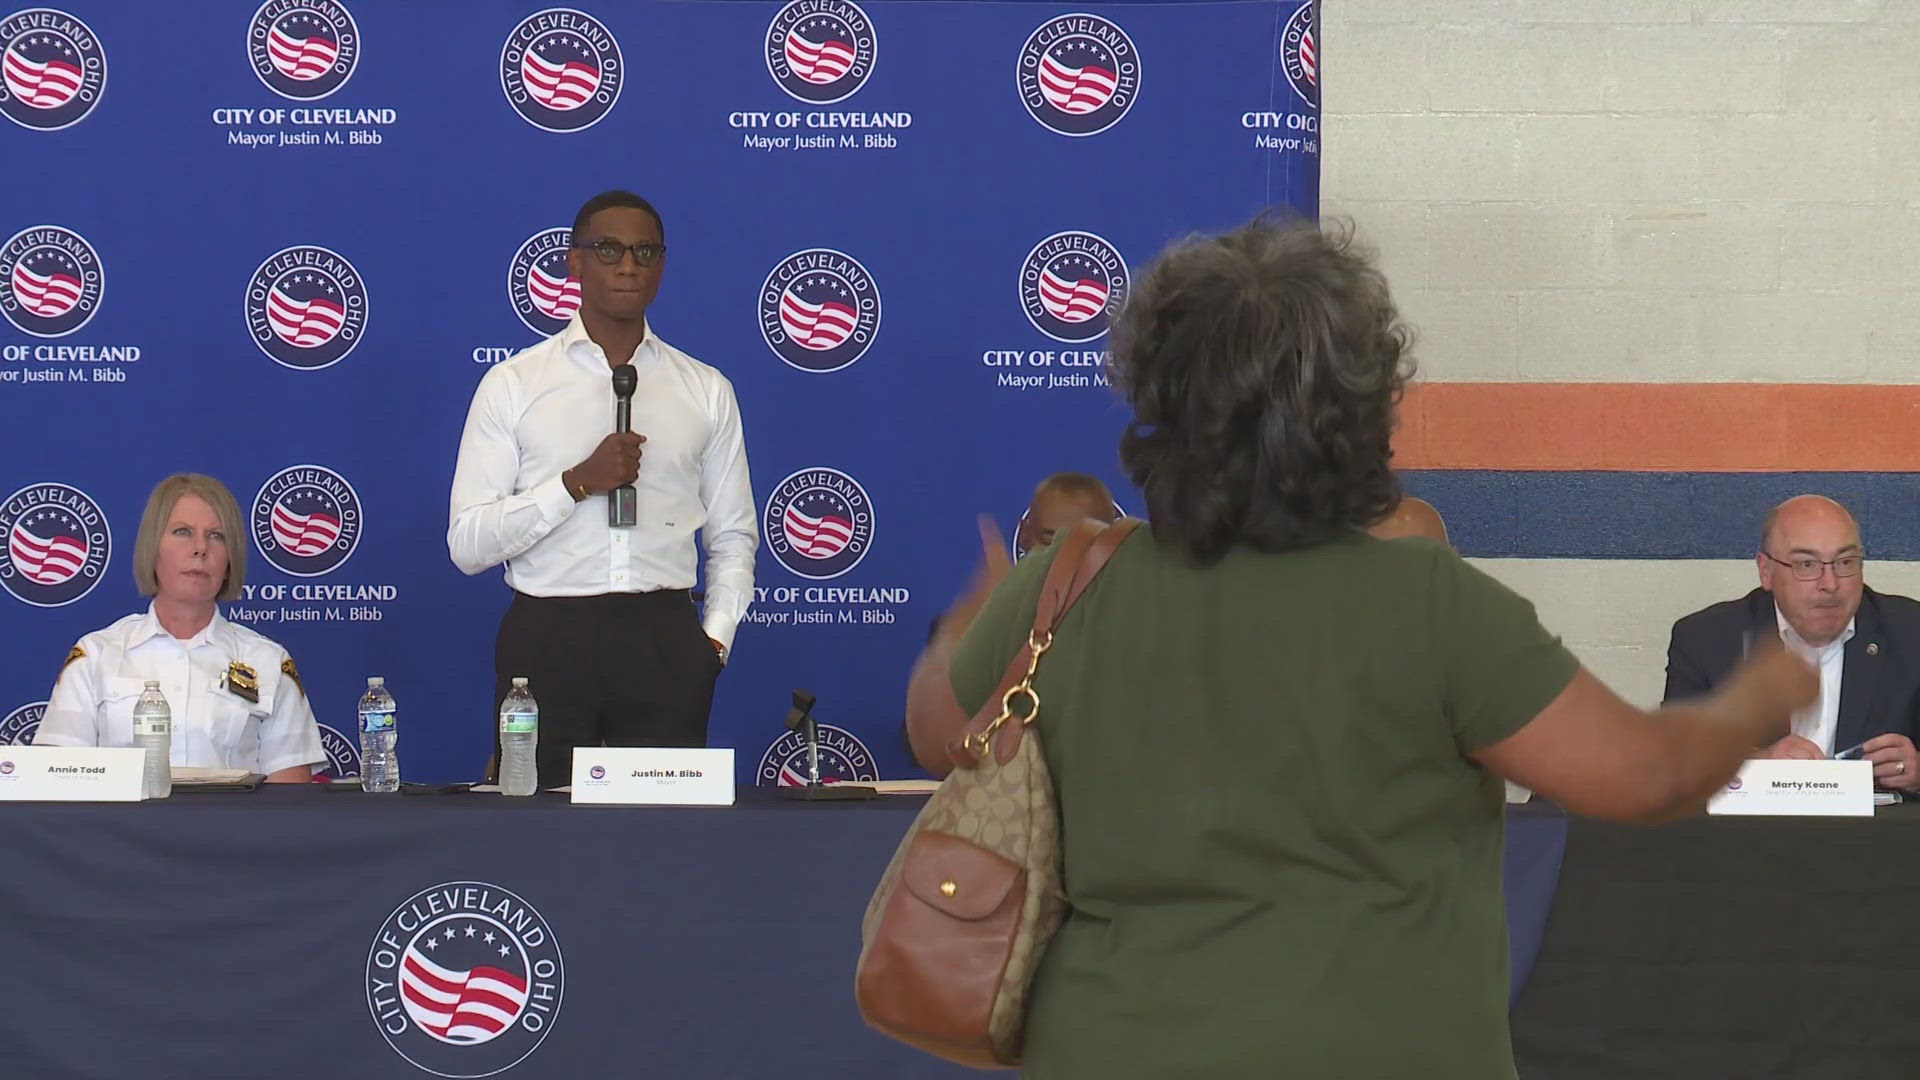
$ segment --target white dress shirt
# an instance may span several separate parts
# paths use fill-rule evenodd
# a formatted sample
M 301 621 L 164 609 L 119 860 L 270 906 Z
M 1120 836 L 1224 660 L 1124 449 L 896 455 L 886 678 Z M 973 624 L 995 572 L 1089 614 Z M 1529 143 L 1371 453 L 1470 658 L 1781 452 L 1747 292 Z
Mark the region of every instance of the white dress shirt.
M 632 359 L 638 382 L 632 401 L 632 430 L 646 437 L 638 476 L 636 528 L 609 527 L 605 495 L 595 495 L 576 504 L 560 474 L 584 461 L 612 428 L 615 400 L 607 357 L 576 316 L 562 332 L 516 354 L 486 373 L 475 392 L 462 438 L 451 491 L 448 543 L 453 563 L 470 575 L 505 561 L 507 584 L 530 596 L 578 596 L 692 588 L 696 582 L 695 532 L 702 531 L 707 555 L 703 626 L 707 635 L 728 648 L 752 598 L 757 522 L 739 412 L 730 380 L 648 332 Z
M 1851 619 L 1842 633 L 1826 646 L 1816 649 L 1803 641 L 1775 607 L 1781 639 L 1788 649 L 1819 668 L 1820 693 L 1816 702 L 1795 712 L 1791 724 L 1792 733 L 1813 743 L 1830 756 L 1838 749 L 1834 746 L 1842 686 L 1845 644 L 1855 635 L 1855 623 Z
M 36 745 L 133 747 L 132 712 L 147 680 L 158 681 L 171 711 L 171 765 L 178 767 L 246 769 L 264 774 L 299 765 L 316 765 L 326 762 L 314 716 L 285 649 L 275 642 L 216 613 L 210 623 L 190 639 L 178 640 L 166 631 L 150 606 L 145 613 L 130 615 L 83 637 L 58 679 L 34 741 Z M 255 672 L 259 701 L 249 701 L 222 687 L 222 679 L 236 660 Z

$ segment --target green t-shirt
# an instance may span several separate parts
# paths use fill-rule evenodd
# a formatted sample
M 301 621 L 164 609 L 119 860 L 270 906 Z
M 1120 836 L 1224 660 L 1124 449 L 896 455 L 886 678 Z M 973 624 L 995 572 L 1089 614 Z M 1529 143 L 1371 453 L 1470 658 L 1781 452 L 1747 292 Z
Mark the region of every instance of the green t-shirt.
M 1037 678 L 1045 752 L 1060 795 L 1069 916 L 1043 961 L 1031 1003 L 1025 1076 L 1032 1080 L 1296 1077 L 1306 1080 L 1490 1080 L 1514 1076 L 1507 1021 L 1508 951 L 1502 890 L 1502 783 L 1464 755 L 1504 739 L 1535 717 L 1572 680 L 1578 661 L 1538 623 L 1533 606 L 1438 543 L 1360 536 L 1281 556 L 1239 549 L 1211 568 L 1195 568 L 1142 529 L 1123 546 L 1064 622 Z M 971 713 L 989 696 L 1025 635 L 1056 545 L 1021 562 L 990 600 L 956 652 L 950 674 L 960 704 Z

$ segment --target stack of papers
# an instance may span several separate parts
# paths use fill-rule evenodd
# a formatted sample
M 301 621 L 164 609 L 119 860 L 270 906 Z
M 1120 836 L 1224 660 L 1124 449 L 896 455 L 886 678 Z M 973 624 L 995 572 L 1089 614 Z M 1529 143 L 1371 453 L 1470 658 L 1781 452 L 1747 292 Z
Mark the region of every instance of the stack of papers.
M 170 770 L 173 785 L 177 787 L 196 788 L 224 788 L 247 789 L 264 780 L 264 776 L 246 769 L 228 769 L 185 767 L 175 767 Z
M 930 794 L 938 789 L 941 782 L 933 779 L 901 779 L 866 782 L 866 786 L 874 788 L 879 794 L 903 794 L 907 795 Z

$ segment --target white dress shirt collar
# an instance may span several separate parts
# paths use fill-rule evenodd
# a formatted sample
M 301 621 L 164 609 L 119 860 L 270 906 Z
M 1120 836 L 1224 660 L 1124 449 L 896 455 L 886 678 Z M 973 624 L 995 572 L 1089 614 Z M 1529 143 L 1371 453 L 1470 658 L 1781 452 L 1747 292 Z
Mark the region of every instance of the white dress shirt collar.
M 611 370 L 604 347 L 592 339 L 577 311 L 561 334 L 560 347 L 568 358 L 593 370 L 603 372 Z M 643 323 L 644 337 L 635 350 L 630 362 L 637 366 L 656 358 L 657 352 L 655 348 L 656 340 L 649 323 Z
M 225 631 L 226 623 L 216 606 L 212 619 L 204 627 L 190 638 L 180 641 L 181 647 L 188 650 L 211 644 L 233 653 L 237 651 Z M 128 631 L 125 647 L 132 650 L 155 637 L 173 638 L 160 621 L 154 604 L 150 603 L 148 608 Z

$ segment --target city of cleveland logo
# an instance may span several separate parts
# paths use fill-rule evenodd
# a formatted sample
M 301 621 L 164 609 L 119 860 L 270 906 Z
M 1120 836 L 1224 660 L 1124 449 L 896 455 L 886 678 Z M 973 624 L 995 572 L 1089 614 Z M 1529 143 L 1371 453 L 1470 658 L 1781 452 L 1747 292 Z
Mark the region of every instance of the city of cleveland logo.
M 545 1038 L 561 1006 L 565 973 L 560 948 L 544 917 L 521 897 L 493 883 L 453 880 L 418 892 L 394 909 L 374 935 L 366 967 L 366 996 L 373 1019 L 390 1046 L 411 1064 L 438 1077 L 484 1078 L 508 1070 L 534 1052 Z

